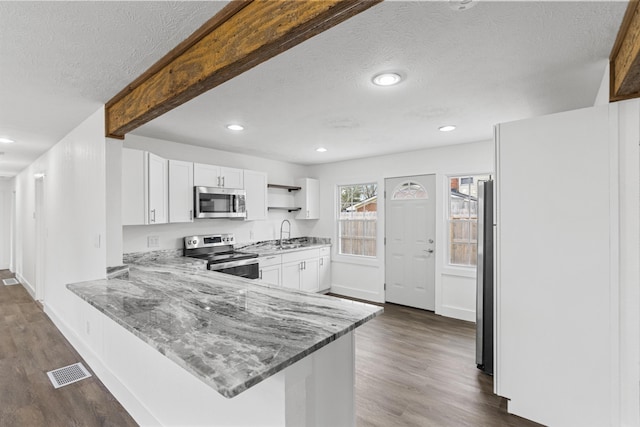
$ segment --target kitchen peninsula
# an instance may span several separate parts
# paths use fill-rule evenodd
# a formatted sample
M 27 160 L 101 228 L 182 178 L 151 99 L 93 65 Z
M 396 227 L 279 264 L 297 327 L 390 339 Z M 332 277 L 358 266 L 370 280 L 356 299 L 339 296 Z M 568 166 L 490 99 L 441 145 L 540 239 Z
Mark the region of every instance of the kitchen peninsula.
M 208 271 L 200 260 L 181 257 L 173 250 L 129 258 L 129 277 L 120 279 L 98 280 L 67 285 L 68 289 L 95 308 L 86 307 L 87 332 L 91 328 L 96 332 L 87 339 L 95 358 L 135 402 L 123 404 L 140 424 L 157 425 L 282 425 L 354 425 L 354 329 L 382 312 L 380 307 L 326 296 L 265 285 L 260 282 Z M 117 388 L 104 382 L 119 399 Z

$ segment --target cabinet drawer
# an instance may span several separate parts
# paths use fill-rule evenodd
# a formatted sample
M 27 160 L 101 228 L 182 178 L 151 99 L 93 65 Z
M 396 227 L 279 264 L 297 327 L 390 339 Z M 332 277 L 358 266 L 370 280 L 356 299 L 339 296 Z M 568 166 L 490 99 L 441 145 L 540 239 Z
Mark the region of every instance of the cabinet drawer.
M 260 257 L 258 259 L 260 267 L 264 267 L 281 264 L 282 262 L 282 255 L 268 255 L 270 256 Z
M 319 249 L 310 249 L 306 250 L 298 251 L 282 254 L 282 262 L 285 263 L 294 261 L 298 261 L 313 258 L 319 258 Z
M 323 247 L 319 249 L 320 253 L 320 256 L 330 256 L 331 248 L 329 247 Z

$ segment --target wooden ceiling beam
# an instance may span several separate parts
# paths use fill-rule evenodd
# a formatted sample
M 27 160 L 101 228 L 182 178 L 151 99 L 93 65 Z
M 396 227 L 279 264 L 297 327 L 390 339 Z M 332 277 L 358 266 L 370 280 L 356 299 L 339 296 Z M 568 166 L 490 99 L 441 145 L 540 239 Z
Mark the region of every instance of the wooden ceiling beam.
M 106 104 L 106 133 L 108 137 L 123 139 L 125 134 L 182 104 L 310 38 L 377 4 L 380 0 L 233 0 L 193 34 L 125 88 Z
M 630 0 L 626 11 L 610 56 L 610 102 L 640 97 L 640 0 Z

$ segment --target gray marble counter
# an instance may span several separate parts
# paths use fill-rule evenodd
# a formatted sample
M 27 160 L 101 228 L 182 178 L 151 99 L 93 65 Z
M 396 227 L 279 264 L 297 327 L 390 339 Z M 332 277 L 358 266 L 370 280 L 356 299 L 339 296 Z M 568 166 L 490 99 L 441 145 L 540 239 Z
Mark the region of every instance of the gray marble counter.
M 191 259 L 186 260 L 172 253 L 155 254 L 124 259 L 129 263 L 129 279 L 98 280 L 66 285 L 68 289 L 226 397 L 230 398 L 289 366 L 381 313 L 382 307 L 316 294 L 295 291 L 259 284 L 260 282 L 209 271 Z
M 329 238 L 306 237 L 297 237 L 299 238 L 286 239 L 284 244 L 280 245 L 279 240 L 272 240 L 266 241 L 243 245 L 236 245 L 236 249 L 244 252 L 257 254 L 260 256 L 267 256 L 309 249 L 312 249 L 331 246 L 331 242 Z

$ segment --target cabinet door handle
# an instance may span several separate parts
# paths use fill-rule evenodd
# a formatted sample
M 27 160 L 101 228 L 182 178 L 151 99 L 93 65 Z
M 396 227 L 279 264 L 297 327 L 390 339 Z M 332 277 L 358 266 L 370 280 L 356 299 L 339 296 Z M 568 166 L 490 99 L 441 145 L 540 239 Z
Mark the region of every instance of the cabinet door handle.
M 193 219 L 193 210 L 190 210 L 190 215 L 189 215 L 191 222 Z
M 221 187 L 220 180 L 220 176 L 218 176 L 217 179 L 217 186 L 220 187 Z
M 262 268 L 259 272 L 259 279 L 262 279 L 263 277 L 263 273 Z
M 222 187 L 225 187 L 225 178 L 223 175 L 222 180 Z
M 152 209 L 151 211 L 152 217 L 150 221 L 151 222 L 155 222 L 156 218 L 155 217 L 155 209 Z

